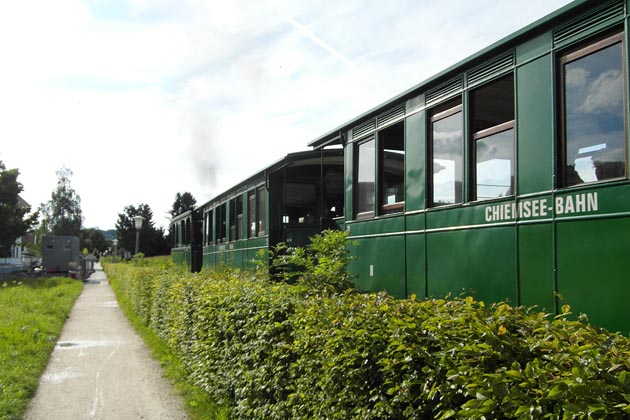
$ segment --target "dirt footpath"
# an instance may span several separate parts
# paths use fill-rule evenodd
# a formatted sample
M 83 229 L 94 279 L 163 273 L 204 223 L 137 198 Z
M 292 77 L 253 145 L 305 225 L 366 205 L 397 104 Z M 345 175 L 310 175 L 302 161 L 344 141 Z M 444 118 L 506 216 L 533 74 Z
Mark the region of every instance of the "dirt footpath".
M 167 380 L 163 378 L 159 363 L 152 359 L 146 346 L 127 321 L 117 304 L 116 299 L 104 273 L 98 265 L 98 270 L 91 276 L 67 320 L 47 368 L 40 380 L 39 386 L 26 414 L 25 420 L 68 420 L 72 419 L 125 420 L 150 419 L 178 420 L 187 418 L 181 398 L 175 394 Z

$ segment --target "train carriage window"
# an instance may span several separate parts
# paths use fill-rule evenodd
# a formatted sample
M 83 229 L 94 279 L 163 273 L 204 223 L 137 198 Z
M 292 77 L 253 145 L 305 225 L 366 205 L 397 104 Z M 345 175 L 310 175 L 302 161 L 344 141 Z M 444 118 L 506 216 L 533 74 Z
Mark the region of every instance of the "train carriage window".
M 626 176 L 626 140 L 624 112 L 625 105 L 624 94 L 623 33 L 618 33 L 563 55 L 560 59 L 562 133 L 562 142 L 560 146 L 560 158 L 561 178 L 564 186 L 569 186 L 624 177 Z
M 230 201 L 230 241 L 238 240 L 242 238 L 242 197 L 239 195 Z
M 214 243 L 214 232 L 212 222 L 213 224 L 213 211 L 211 210 L 206 213 L 206 244 L 209 245 L 213 245 Z
M 343 165 L 342 163 L 336 166 L 329 165 L 326 167 L 325 184 L 326 204 L 325 208 L 327 211 L 326 218 L 327 222 L 331 222 L 335 218 L 344 216 L 344 174 Z
M 236 220 L 237 218 L 236 231 L 236 239 L 242 239 L 243 237 L 243 202 L 242 195 L 240 195 L 236 198 L 237 204 L 237 215 Z
M 404 205 L 405 152 L 404 141 L 404 123 L 400 122 L 378 132 L 380 177 L 379 187 L 380 193 L 380 214 L 389 214 L 404 211 Z
M 266 233 L 266 193 L 264 187 L 257 188 L 257 201 L 256 205 L 257 225 L 257 236 L 264 236 Z
M 248 193 L 248 237 L 253 238 L 257 236 L 256 227 L 256 192 L 257 191 L 253 190 Z
M 201 235 L 202 235 L 202 246 L 206 246 L 208 238 L 207 235 L 207 213 L 203 212 Z
M 479 200 L 514 195 L 515 151 L 514 112 L 514 80 L 513 75 L 509 75 L 472 91 L 470 96 L 471 106 L 471 129 L 474 146 L 475 163 L 473 169 L 472 198 Z
M 464 155 L 463 118 L 461 100 L 457 99 L 441 105 L 430 111 L 430 148 L 432 157 L 430 161 L 430 201 L 432 206 L 436 206 L 459 203 L 463 202 Z
M 356 208 L 357 218 L 373 217 L 375 208 L 375 192 L 376 170 L 375 150 L 376 142 L 374 138 L 368 140 L 357 145 L 356 150 L 357 154 L 356 159 L 356 168 L 357 166 L 356 178 L 357 182 L 356 187 Z
M 216 218 L 216 228 L 217 232 L 216 241 L 218 243 L 224 243 L 226 240 L 226 202 L 217 207 Z

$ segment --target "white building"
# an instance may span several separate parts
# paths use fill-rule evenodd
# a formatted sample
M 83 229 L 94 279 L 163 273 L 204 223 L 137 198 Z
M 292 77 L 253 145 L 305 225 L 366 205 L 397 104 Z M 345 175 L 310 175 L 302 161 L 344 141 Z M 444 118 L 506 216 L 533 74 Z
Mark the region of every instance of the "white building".
M 21 267 L 25 265 L 28 266 L 31 260 L 29 255 L 28 257 L 25 256 L 26 250 L 26 242 L 23 237 L 16 238 L 15 244 L 11 248 L 10 256 L 6 258 L 0 258 L 0 264 Z M 28 203 L 20 197 L 18 195 L 18 206 L 23 208 L 30 207 Z

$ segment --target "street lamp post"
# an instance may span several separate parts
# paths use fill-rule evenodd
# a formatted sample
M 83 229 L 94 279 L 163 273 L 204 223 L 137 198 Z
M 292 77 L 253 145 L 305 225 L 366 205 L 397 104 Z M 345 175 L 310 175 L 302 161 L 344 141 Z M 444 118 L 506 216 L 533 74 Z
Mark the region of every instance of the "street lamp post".
M 138 254 L 139 250 L 139 240 L 140 230 L 142 226 L 142 224 L 145 218 L 141 215 L 137 215 L 133 217 L 134 222 L 136 231 L 135 254 Z
M 114 239 L 112 240 L 113 246 L 113 261 L 115 264 L 116 260 L 117 252 L 118 239 Z

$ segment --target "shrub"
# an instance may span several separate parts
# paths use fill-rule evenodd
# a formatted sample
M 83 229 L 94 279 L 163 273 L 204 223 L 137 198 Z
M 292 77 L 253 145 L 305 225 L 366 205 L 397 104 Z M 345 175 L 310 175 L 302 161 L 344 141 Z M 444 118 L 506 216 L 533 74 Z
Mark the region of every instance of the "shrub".
M 306 280 L 295 285 L 270 281 L 248 272 L 224 270 L 220 273 L 205 272 L 198 274 L 123 264 L 124 268 L 115 275 L 144 318 L 184 361 L 190 380 L 210 394 L 215 401 L 230 403 L 233 418 L 242 419 L 353 419 L 505 419 L 510 418 L 621 419 L 630 416 L 630 340 L 571 318 L 568 306 L 556 318 L 531 309 L 502 303 L 487 305 L 472 298 L 400 300 L 384 294 L 363 294 L 352 291 L 313 293 Z
M 280 243 L 271 250 L 271 269 L 277 278 L 291 283 L 296 280 L 317 291 L 343 291 L 353 287 L 353 278 L 346 269 L 352 258 L 350 251 L 346 248 L 349 232 L 342 231 L 327 230 L 312 237 L 311 242 L 306 248 L 296 247 L 289 247 L 284 243 Z

